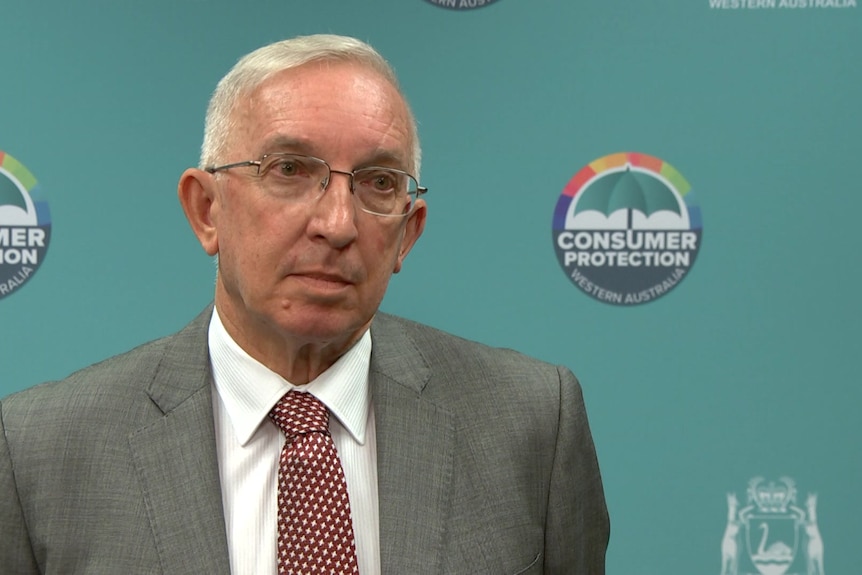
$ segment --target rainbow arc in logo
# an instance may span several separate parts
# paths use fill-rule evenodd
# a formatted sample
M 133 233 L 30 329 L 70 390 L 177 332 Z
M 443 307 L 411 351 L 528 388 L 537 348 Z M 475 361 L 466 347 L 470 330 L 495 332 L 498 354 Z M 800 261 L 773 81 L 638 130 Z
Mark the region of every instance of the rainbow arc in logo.
M 658 158 L 646 154 L 635 152 L 626 152 L 608 155 L 594 161 L 585 166 L 573 176 L 562 191 L 555 208 L 553 218 L 553 230 L 566 230 L 566 220 L 568 211 L 572 203 L 581 199 L 579 195 L 588 188 L 588 184 L 605 172 L 622 170 L 627 165 L 649 171 L 662 177 L 672 184 L 685 204 L 690 224 L 692 230 L 702 230 L 702 220 L 700 207 L 688 181 L 671 165 Z
M 12 176 L 26 191 L 32 201 L 36 212 L 38 226 L 50 225 L 51 219 L 48 202 L 43 196 L 39 183 L 26 167 L 10 155 L 0 150 L 0 168 Z M 26 209 L 26 203 L 23 197 L 15 194 L 18 190 L 14 189 L 14 183 L 10 181 L 0 182 L 0 205 L 12 205 Z M 0 173 L 0 178 L 6 180 L 5 176 Z

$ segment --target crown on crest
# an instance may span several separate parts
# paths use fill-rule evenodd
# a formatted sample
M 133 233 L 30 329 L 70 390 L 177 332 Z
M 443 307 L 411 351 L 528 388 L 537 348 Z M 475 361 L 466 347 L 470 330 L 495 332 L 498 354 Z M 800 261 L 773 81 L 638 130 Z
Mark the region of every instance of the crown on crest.
M 796 502 L 796 491 L 793 479 L 785 477 L 780 478 L 779 483 L 771 482 L 764 484 L 765 479 L 761 477 L 757 477 L 750 480 L 747 492 L 749 503 L 754 503 L 760 512 L 765 513 L 786 513 L 789 505 Z

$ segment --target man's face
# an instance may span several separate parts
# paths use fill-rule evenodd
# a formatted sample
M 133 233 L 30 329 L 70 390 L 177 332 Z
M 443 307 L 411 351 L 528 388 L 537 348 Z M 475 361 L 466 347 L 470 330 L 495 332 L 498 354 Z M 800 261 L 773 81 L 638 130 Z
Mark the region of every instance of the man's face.
M 398 272 L 406 255 L 423 230 L 426 205 L 420 200 L 409 217 L 379 217 L 359 209 L 349 188 L 349 178 L 335 173 L 321 198 L 297 205 L 267 194 L 260 185 L 255 167 L 239 167 L 212 175 L 212 204 L 209 210 L 213 232 L 209 244 L 202 239 L 206 251 L 219 254 L 216 300 L 219 313 L 232 336 L 253 355 L 263 359 L 285 341 L 292 345 L 333 346 L 352 344 L 369 324 L 382 299 L 392 272 Z M 315 156 L 326 161 L 333 170 L 349 171 L 368 166 L 385 166 L 412 172 L 412 137 L 406 106 L 394 87 L 375 72 L 353 63 L 319 62 L 282 72 L 266 81 L 238 105 L 233 115 L 235 125 L 225 163 L 256 159 L 267 153 L 286 152 Z

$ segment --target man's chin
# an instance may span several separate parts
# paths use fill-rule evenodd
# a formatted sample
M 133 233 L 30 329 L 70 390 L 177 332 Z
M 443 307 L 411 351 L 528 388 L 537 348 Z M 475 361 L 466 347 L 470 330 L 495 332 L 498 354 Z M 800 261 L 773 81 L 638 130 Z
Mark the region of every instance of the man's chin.
M 323 344 L 348 341 L 357 339 L 367 328 L 373 316 L 363 317 L 355 311 L 335 309 L 325 304 L 319 305 L 306 305 L 299 309 L 284 310 L 276 322 L 285 336 L 300 341 Z

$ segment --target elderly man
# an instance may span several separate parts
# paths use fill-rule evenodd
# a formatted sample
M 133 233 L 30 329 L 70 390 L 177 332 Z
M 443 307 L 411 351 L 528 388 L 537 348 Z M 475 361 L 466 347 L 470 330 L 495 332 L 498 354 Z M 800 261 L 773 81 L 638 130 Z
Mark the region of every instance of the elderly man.
M 609 525 L 597 462 L 578 385 L 571 373 L 509 351 L 493 349 L 377 312 L 392 273 L 397 273 L 425 227 L 426 206 L 418 179 L 420 156 L 416 124 L 389 65 L 369 46 L 350 38 L 323 35 L 298 38 L 266 46 L 241 59 L 218 85 L 207 113 L 201 167 L 182 174 L 177 194 L 193 231 L 207 253 L 219 257 L 214 303 L 182 331 L 51 383 L 5 398 L 0 409 L 0 563 L 3 573 L 170 574 L 382 573 L 405 574 L 603 573 Z

